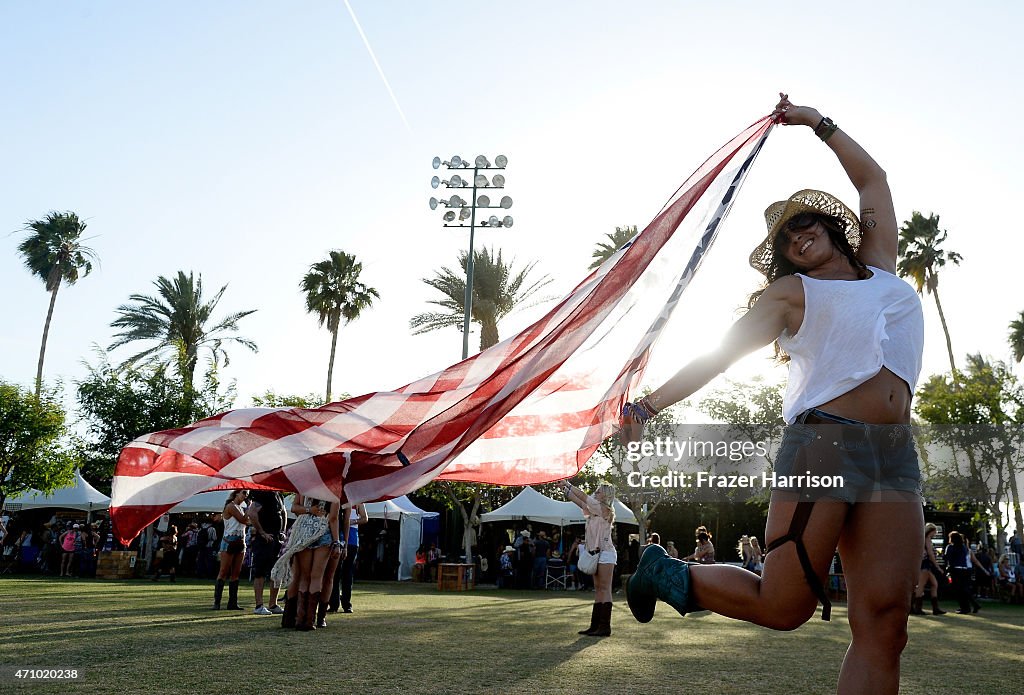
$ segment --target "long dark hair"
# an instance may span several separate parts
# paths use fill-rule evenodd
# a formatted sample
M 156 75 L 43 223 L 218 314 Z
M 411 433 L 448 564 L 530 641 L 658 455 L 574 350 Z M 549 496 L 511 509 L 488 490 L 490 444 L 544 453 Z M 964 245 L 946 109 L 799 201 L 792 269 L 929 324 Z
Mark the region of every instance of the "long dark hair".
M 773 239 L 773 252 L 771 262 L 766 270 L 766 280 L 763 286 L 749 296 L 747 309 L 752 308 L 768 286 L 779 278 L 801 272 L 802 271 L 784 256 L 783 249 L 784 241 L 788 241 L 784 222 Z M 814 213 L 814 217 L 822 224 L 834 246 L 845 256 L 857 272 L 859 279 L 865 279 L 870 275 L 867 267 L 856 255 L 842 227 L 839 219 L 833 216 Z M 776 339 L 774 343 L 775 359 L 782 363 L 788 362 L 789 358 Z

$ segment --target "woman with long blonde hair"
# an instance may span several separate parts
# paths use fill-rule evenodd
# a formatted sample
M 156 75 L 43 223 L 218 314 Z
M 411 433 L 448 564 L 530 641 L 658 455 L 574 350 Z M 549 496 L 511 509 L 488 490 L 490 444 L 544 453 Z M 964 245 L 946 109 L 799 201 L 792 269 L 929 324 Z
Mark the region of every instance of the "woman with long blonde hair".
M 610 626 L 612 606 L 611 585 L 615 566 L 617 562 L 617 553 L 611 535 L 615 517 L 614 507 L 615 489 L 613 485 L 604 482 L 599 485 L 593 496 L 588 495 L 565 480 L 565 494 L 568 499 L 581 507 L 586 518 L 585 537 L 585 546 L 578 551 L 581 555 L 586 552 L 599 553 L 597 571 L 594 575 L 595 593 L 595 602 L 592 609 L 590 628 L 579 631 L 579 634 L 591 636 L 611 636 Z

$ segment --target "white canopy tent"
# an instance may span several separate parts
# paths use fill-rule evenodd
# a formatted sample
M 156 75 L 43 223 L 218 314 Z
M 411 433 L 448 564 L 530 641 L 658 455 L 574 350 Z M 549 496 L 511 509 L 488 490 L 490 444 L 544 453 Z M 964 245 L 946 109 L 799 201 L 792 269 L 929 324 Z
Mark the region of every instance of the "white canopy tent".
M 511 501 L 493 511 L 481 515 L 481 522 L 518 521 L 527 520 L 561 526 L 586 523 L 581 507 L 572 502 L 555 500 L 540 493 L 528 486 Z M 614 505 L 616 522 L 639 526 L 638 522 L 633 512 L 616 498 Z
M 529 520 L 553 525 L 562 526 L 583 522 L 582 510 L 574 503 L 557 501 L 538 492 L 531 487 L 525 487 L 518 495 L 509 502 L 495 510 L 481 515 L 481 522 L 516 521 Z
M 67 487 L 59 489 L 48 495 L 36 490 L 30 490 L 18 496 L 6 499 L 3 506 L 10 511 L 49 508 L 57 508 L 72 509 L 89 512 L 108 509 L 110 505 L 110 498 L 97 490 L 84 479 L 79 472 L 75 471 L 73 484 Z
M 424 518 L 436 518 L 440 514 L 436 512 L 427 512 L 419 508 L 404 496 L 380 502 L 367 503 L 365 507 L 369 518 L 399 521 L 400 536 L 399 541 L 399 557 L 398 580 L 412 580 L 412 569 L 415 563 L 416 550 L 422 542 Z

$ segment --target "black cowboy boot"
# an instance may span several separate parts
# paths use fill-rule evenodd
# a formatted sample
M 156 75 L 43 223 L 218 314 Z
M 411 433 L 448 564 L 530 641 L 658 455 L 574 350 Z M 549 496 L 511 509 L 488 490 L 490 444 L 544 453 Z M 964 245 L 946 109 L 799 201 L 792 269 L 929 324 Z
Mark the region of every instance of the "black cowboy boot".
M 653 617 L 657 599 L 666 602 L 682 615 L 699 608 L 691 601 L 689 567 L 687 563 L 670 557 L 661 545 L 650 545 L 646 549 L 636 570 L 626 584 L 627 602 L 631 612 L 638 621 L 644 623 L 649 622 Z
M 938 602 L 937 596 L 933 594 L 931 597 L 932 613 L 934 615 L 943 615 L 947 613 L 947 612 L 941 609 Z
M 911 615 L 924 615 L 924 612 L 922 608 L 923 602 L 923 596 L 920 597 L 914 596 L 912 600 L 912 604 L 910 612 Z
M 583 635 L 591 635 L 597 628 L 599 621 L 599 616 L 602 604 L 594 603 L 592 607 L 592 611 L 590 625 L 587 629 L 578 631 L 578 634 Z
M 228 583 L 229 595 L 229 599 L 227 609 L 232 610 L 244 610 L 237 604 L 238 596 L 239 580 L 235 580 Z
M 215 586 L 215 591 L 214 602 L 211 609 L 219 610 L 221 607 L 222 598 L 225 581 L 224 580 L 218 579 Z
M 598 619 L 598 624 L 594 631 L 589 633 L 590 636 L 603 637 L 611 635 L 611 630 L 610 623 L 613 603 L 609 602 L 599 604 L 600 607 Z
M 282 616 L 281 628 L 296 628 L 296 617 L 298 602 L 299 601 L 298 596 L 288 597 L 286 593 L 285 599 L 284 612 Z
M 327 627 L 326 616 L 329 606 L 329 600 L 323 600 L 318 603 L 318 606 L 316 624 L 316 628 L 322 629 Z

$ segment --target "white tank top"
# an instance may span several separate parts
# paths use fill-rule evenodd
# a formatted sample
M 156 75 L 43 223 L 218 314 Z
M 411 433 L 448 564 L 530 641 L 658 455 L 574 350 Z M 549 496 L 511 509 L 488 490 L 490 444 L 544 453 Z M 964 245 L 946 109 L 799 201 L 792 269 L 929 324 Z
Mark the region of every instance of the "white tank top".
M 790 336 L 786 330 L 779 338 L 779 344 L 791 358 L 787 390 L 783 402 L 783 418 L 791 424 L 798 415 L 809 408 L 819 406 L 853 389 L 877 374 L 883 366 L 907 383 L 913 394 L 921 371 L 924 334 L 923 313 L 919 296 L 909 284 L 891 273 L 869 266 L 872 278 L 857 281 L 823 280 L 798 274 L 804 290 L 805 306 L 803 321 L 796 335 Z
M 224 529 L 224 536 L 238 535 L 245 536 L 245 524 L 232 517 L 225 516 L 223 517 Z M 242 512 L 244 514 L 246 510 L 246 505 L 244 504 L 239 506 L 239 508 Z

